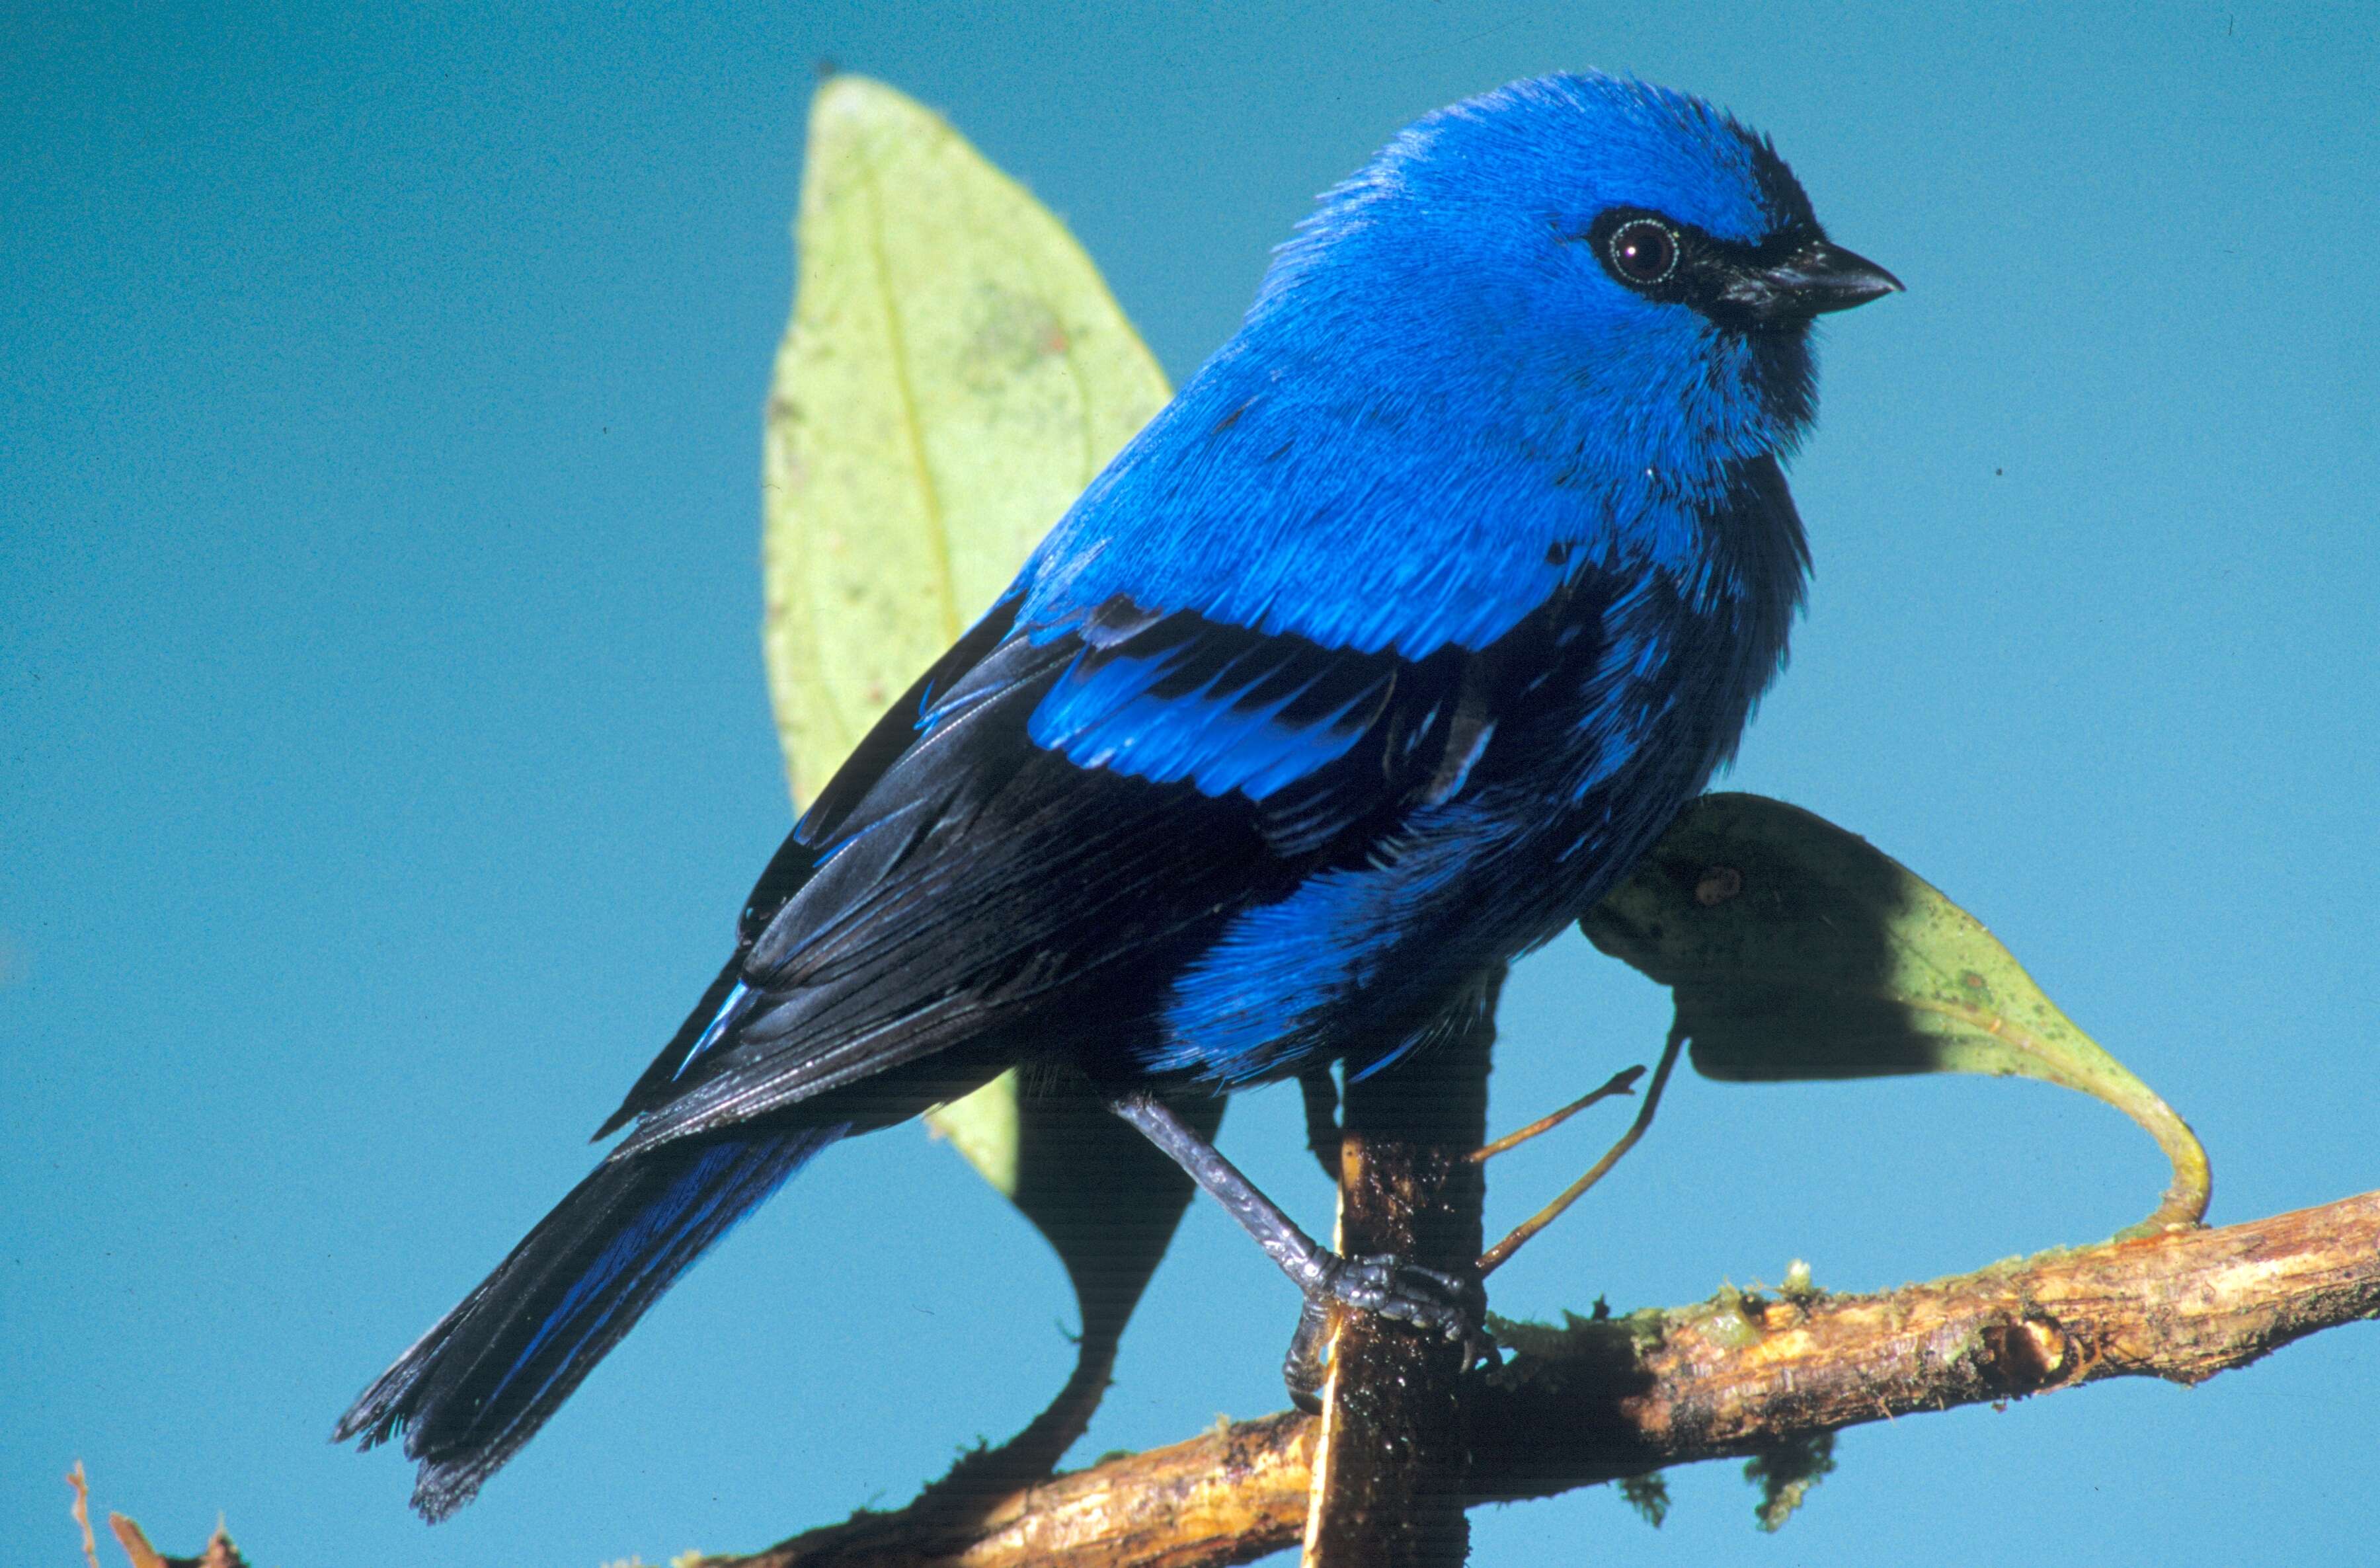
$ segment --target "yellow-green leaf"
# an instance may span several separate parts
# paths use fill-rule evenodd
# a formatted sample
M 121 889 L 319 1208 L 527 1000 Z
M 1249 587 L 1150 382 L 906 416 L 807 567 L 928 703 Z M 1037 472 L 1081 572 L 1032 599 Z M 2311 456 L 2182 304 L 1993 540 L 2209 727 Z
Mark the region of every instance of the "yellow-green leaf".
M 766 647 L 779 723 L 797 798 L 811 798 L 886 705 L 991 603 L 1040 537 L 1111 456 L 1168 398 L 1167 383 L 1086 255 L 1055 218 L 929 111 L 880 83 L 845 75 L 828 81 L 814 98 L 796 235 L 798 274 L 794 320 L 778 358 L 764 440 Z
M 929 111 L 881 83 L 846 75 L 827 81 L 812 103 L 796 241 L 797 295 L 767 407 L 764 467 L 765 650 L 777 718 L 796 802 L 812 797 L 885 709 L 998 596 L 1036 542 L 1119 447 L 1166 402 L 1168 383 L 1083 251 L 1053 216 Z M 985 1471 L 1046 1472 L 1083 1428 L 1104 1388 L 1119 1336 L 1192 1194 L 1187 1178 L 1075 1082 L 1038 1083 L 1029 1094 L 1014 1072 L 929 1115 L 929 1124 L 1036 1224 L 1066 1263 L 1084 1317 L 1078 1367 L 1059 1399 L 1017 1439 L 966 1462 L 967 1485 L 991 1484 Z M 1183 1107 L 1212 1135 L 1221 1100 Z
M 2154 1136 L 2173 1165 L 2174 1179 L 2157 1209 L 2134 1233 L 2195 1223 L 2204 1213 L 2211 1179 L 2203 1146 L 2168 1105 L 2066 1017 L 1984 926 L 1904 867 L 1857 837 L 1801 808 L 1749 794 L 1710 794 L 1689 806 L 1634 874 L 1581 923 L 1594 943 L 1673 989 L 1680 1031 L 1691 1038 L 1694 1066 L 1715 1079 L 1768 1081 L 1942 1072 L 2032 1076 L 2089 1094 L 2124 1112 Z

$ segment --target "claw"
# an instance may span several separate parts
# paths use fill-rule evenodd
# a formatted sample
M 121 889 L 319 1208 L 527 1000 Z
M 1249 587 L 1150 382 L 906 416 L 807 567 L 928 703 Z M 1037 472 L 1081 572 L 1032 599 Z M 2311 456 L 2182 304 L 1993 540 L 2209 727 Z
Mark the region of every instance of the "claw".
M 1341 1258 L 1326 1271 L 1313 1300 L 1325 1300 L 1410 1324 L 1451 1342 L 1470 1343 L 1480 1341 L 1486 1304 L 1484 1288 L 1475 1276 L 1405 1263 L 1390 1254 Z
M 1293 1404 L 1310 1414 L 1319 1412 L 1330 1349 L 1330 1320 L 1334 1308 L 1354 1309 L 1409 1324 L 1428 1335 L 1463 1346 L 1463 1370 L 1500 1364 L 1500 1355 L 1485 1327 L 1486 1295 L 1477 1276 L 1405 1263 L 1392 1255 L 1333 1256 L 1312 1287 L 1283 1365 L 1283 1380 Z
M 1321 1393 L 1327 1380 L 1330 1348 L 1330 1307 L 1320 1296 L 1307 1297 L 1281 1368 L 1283 1380 L 1293 1405 L 1308 1415 L 1318 1415 L 1322 1408 Z

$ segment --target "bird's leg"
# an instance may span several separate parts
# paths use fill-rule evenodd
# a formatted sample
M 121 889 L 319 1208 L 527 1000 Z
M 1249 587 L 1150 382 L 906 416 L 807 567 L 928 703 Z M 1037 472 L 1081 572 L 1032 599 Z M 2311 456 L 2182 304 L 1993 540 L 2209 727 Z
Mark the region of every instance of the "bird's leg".
M 1302 1093 L 1309 1151 L 1314 1154 L 1327 1179 L 1335 1186 L 1340 1183 L 1342 1131 L 1338 1121 L 1339 1093 L 1328 1065 L 1301 1072 L 1297 1080 Z
M 1351 1307 L 1404 1321 L 1451 1340 L 1477 1341 L 1485 1297 L 1475 1280 L 1409 1264 L 1389 1256 L 1343 1257 L 1314 1241 L 1220 1152 L 1151 1093 L 1131 1092 L 1110 1096 L 1109 1108 L 1142 1132 L 1223 1207 L 1294 1282 L 1307 1301 L 1297 1343 L 1307 1343 L 1332 1305 Z M 1293 1344 L 1290 1371 L 1297 1365 L 1298 1347 Z
M 1633 1147 L 1649 1126 L 1686 1036 L 1682 1028 L 1673 1027 L 1638 1114 L 1626 1132 L 1588 1172 L 1538 1212 L 1508 1234 L 1477 1259 L 1476 1271 L 1483 1280 L 1596 1185 Z M 1489 1145 L 1474 1158 L 1484 1158 L 1499 1150 L 1499 1145 Z M 1507 1146 L 1531 1134 L 1532 1128 L 1501 1142 Z M 1633 1082 L 1633 1070 L 1623 1076 Z M 1599 1089 L 1590 1100 L 1607 1091 Z

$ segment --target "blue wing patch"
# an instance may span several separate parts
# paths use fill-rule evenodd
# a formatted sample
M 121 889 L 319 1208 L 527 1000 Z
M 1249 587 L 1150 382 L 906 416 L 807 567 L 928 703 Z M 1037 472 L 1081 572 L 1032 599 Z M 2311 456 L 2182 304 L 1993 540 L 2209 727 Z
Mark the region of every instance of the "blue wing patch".
M 1187 612 L 1152 618 L 1113 601 L 1079 631 L 1085 646 L 1032 713 L 1026 730 L 1033 742 L 1082 766 L 1163 783 L 1188 783 L 1210 798 L 1236 793 L 1260 802 L 1344 757 L 1381 718 L 1410 664 L 1391 653 L 1363 654 L 1217 623 Z

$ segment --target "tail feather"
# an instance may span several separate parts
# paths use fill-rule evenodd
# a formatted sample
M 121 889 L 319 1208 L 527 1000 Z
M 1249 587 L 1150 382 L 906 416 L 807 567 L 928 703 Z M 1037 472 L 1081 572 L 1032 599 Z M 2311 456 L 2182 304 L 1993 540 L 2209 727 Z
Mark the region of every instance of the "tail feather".
M 547 1216 L 490 1276 L 369 1387 L 339 1421 L 334 1440 L 358 1439 L 365 1449 L 402 1435 L 405 1453 L 420 1463 L 413 1506 L 432 1522 L 460 1508 L 543 1424 L 609 1350 L 702 1253 L 847 1126 L 771 1131 L 666 1144 L 600 1165 Z

